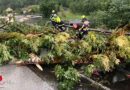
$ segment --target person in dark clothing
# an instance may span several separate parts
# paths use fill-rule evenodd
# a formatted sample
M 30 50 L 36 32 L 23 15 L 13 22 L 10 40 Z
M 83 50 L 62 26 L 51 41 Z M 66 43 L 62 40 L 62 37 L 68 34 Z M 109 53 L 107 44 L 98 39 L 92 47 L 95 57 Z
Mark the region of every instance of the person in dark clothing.
M 81 40 L 84 36 L 84 35 L 88 34 L 88 31 L 89 27 L 88 29 L 89 25 L 89 21 L 84 17 L 86 16 L 82 16 L 82 23 L 83 23 L 81 28 L 79 30 L 79 37 Z
M 56 27 L 56 23 L 54 19 L 54 15 L 56 14 L 54 9 L 53 11 L 52 9 L 52 15 L 51 13 L 50 20 L 51 22 L 54 27 L 55 29 Z
M 62 33 L 65 29 L 63 28 L 64 24 L 62 20 L 61 22 L 58 22 L 57 25 L 57 31 L 59 28 Z
M 50 18 L 51 21 L 53 26 L 58 30 L 60 29 L 60 31 L 64 31 L 63 26 L 64 24 L 61 20 L 56 14 L 57 13 L 53 12 Z
M 82 18 L 82 22 L 88 21 L 87 20 L 87 19 L 85 15 L 84 15 L 80 18 Z

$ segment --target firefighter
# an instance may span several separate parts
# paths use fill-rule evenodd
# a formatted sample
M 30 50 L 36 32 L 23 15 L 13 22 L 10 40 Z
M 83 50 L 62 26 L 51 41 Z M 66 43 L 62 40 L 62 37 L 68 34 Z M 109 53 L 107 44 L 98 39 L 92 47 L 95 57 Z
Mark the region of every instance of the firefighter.
M 80 18 L 82 18 L 82 22 L 88 21 L 87 20 L 87 19 L 85 15 L 84 15 Z
M 54 16 L 55 13 L 56 15 L 55 10 L 52 10 L 52 15 L 51 13 L 50 19 L 52 23 L 52 24 L 56 29 L 56 24 Z
M 88 32 L 89 22 L 83 14 L 82 19 L 82 26 L 79 30 L 79 37 L 81 40 L 84 36 L 84 35 L 88 34 Z
M 51 19 L 55 13 L 56 14 L 55 10 L 52 10 Z
M 52 11 L 52 13 L 51 18 L 50 18 L 53 26 L 58 30 L 60 29 L 60 31 L 64 31 L 63 27 L 64 23 L 61 21 L 60 17 L 58 17 L 56 13 L 54 12 L 56 11 Z

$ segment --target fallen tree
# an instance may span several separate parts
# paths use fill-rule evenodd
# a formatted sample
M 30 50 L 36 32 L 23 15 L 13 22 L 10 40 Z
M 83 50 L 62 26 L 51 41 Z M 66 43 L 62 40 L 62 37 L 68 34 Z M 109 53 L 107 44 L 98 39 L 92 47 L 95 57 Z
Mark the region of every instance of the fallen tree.
M 26 64 L 24 65 L 30 64 L 34 64 L 41 70 L 43 70 L 40 64 L 57 64 L 55 68 L 55 74 L 59 81 L 59 88 L 60 90 L 65 89 L 72 89 L 72 86 L 79 81 L 79 74 L 75 67 L 76 64 L 81 64 L 79 65 L 85 64 L 84 72 L 86 72 L 87 77 L 91 77 L 92 74 L 95 69 L 99 69 L 103 71 L 104 72 L 109 72 L 113 70 L 117 65 L 122 65 L 125 63 L 129 63 L 130 61 L 130 37 L 123 35 L 126 33 L 123 31 L 118 31 L 109 36 L 90 31 L 84 38 L 85 39 L 79 40 L 75 35 L 75 31 L 61 32 L 57 32 L 49 30 L 41 30 L 43 31 L 36 30 L 32 30 L 36 32 L 32 32 L 31 28 L 27 30 L 24 30 L 20 32 L 16 30 L 13 31 L 13 29 L 9 30 L 5 29 L 4 33 L 0 33 L 0 46 L 1 44 L 0 53 L 0 65 L 5 64 L 10 61 L 17 62 L 15 63 L 22 64 Z M 47 52 L 45 55 L 41 56 L 40 53 L 42 48 L 44 48 Z M 24 32 L 26 31 L 26 34 L 21 32 Z M 11 24 L 11 26 L 9 28 L 13 26 Z

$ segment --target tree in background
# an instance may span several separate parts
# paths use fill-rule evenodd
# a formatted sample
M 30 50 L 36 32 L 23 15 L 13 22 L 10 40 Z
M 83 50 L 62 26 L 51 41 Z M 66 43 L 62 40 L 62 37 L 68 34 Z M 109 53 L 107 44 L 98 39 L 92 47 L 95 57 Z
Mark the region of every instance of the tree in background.
M 108 23 L 104 23 L 108 26 L 107 27 L 111 28 L 115 28 L 117 26 L 126 25 L 124 24 L 130 23 L 130 2 L 129 4 L 130 1 L 126 0 L 113 0 L 110 4 L 110 6 L 107 12 L 108 18 L 110 21 Z
M 96 27 L 103 27 L 101 26 L 108 28 L 113 29 L 117 27 L 118 26 L 126 24 L 130 22 L 130 1 L 128 0 L 82 0 L 78 1 L 80 0 L 75 0 L 75 2 L 71 2 L 70 7 L 71 11 L 74 13 L 86 14 L 91 23 L 91 25 L 93 28 Z
M 59 12 L 66 11 L 72 11 L 68 13 L 73 13 L 71 14 L 67 14 L 70 20 L 70 16 L 71 18 L 73 14 L 81 14 L 79 15 L 85 14 L 88 18 L 90 22 L 91 25 L 90 26 L 94 28 L 96 27 L 99 28 L 104 27 L 109 29 L 113 29 L 117 27 L 118 26 L 120 26 L 130 22 L 130 0 L 0 0 L 0 13 L 4 12 L 2 11 L 9 7 L 16 11 L 21 11 L 18 9 L 22 8 L 27 7 L 31 5 L 35 5 L 34 6 L 30 8 L 33 8 L 33 11 L 36 11 L 35 6 L 40 4 L 40 10 L 44 18 L 48 18 L 50 15 L 52 10 L 55 9 L 57 13 L 58 12 L 60 7 L 63 7 L 62 11 Z
M 92 26 L 98 26 L 98 27 L 103 25 L 108 28 L 113 29 L 115 29 L 118 25 L 119 27 L 128 23 L 130 23 L 130 6 L 128 1 L 126 0 L 125 1 L 121 0 L 115 0 L 109 1 L 111 0 L 107 0 L 101 3 L 101 9 L 98 10 L 90 13 L 90 20 L 92 21 L 91 25 L 92 23 Z M 107 1 L 109 2 L 106 2 Z
M 100 1 L 102 0 L 82 0 L 78 1 L 80 0 L 76 0 L 70 4 L 70 8 L 73 13 L 77 13 L 90 14 L 88 13 L 93 12 L 101 8 L 100 5 Z
M 57 11 L 55 12 L 59 11 L 59 7 L 58 3 L 54 0 L 53 1 L 51 0 L 43 0 L 40 6 L 40 11 L 41 11 L 44 18 L 46 18 L 50 17 L 50 14 L 52 13 L 52 9 L 53 10 Z

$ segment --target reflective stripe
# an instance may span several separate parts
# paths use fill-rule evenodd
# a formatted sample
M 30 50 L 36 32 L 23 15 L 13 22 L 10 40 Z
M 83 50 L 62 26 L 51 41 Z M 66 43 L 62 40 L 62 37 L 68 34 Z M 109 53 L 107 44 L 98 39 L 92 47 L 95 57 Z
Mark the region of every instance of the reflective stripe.
M 87 27 L 82 30 L 86 31 L 90 28 Z
M 87 31 L 89 28 L 88 29 L 87 25 L 82 25 L 82 26 L 79 30 L 79 31 L 84 30 L 82 31 Z
M 84 23 L 85 25 L 89 25 L 89 21 L 85 21 Z
M 56 23 L 57 19 L 58 18 L 53 17 L 51 17 L 51 21 L 55 21 Z
M 54 22 L 60 23 L 61 21 L 61 19 L 57 16 L 56 18 L 54 17 L 49 18 L 52 20 L 50 21 L 56 21 Z
M 63 26 L 65 24 L 58 24 L 58 26 Z
M 84 27 L 86 25 L 81 25 L 83 26 L 78 30 L 81 31 Z

